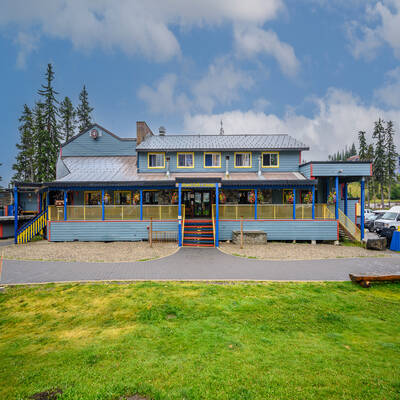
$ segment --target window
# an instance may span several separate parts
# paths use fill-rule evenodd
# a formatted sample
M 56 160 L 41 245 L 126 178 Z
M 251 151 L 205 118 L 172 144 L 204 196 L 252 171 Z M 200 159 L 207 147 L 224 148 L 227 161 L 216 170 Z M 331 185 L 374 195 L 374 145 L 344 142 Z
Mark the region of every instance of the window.
M 194 153 L 177 153 L 177 168 L 193 168 L 194 166 Z
M 101 205 L 102 203 L 102 192 L 100 191 L 85 191 L 84 194 L 84 204 L 87 205 Z
M 143 204 L 152 205 L 158 204 L 158 191 L 144 191 L 143 194 Z
M 237 152 L 236 154 L 235 152 L 235 168 L 247 168 L 252 166 L 252 160 L 251 153 L 249 152 L 240 152 L 242 153 Z
M 148 168 L 165 168 L 165 154 L 163 153 L 148 153 Z
M 220 168 L 221 166 L 221 153 L 213 153 L 209 152 L 211 153 L 204 153 L 204 168 Z
M 117 205 L 127 205 L 131 204 L 131 192 L 129 191 L 115 191 L 114 194 L 114 204 Z
M 262 153 L 262 167 L 265 168 L 278 168 L 279 166 L 279 153 L 277 152 L 270 152 L 266 153 Z

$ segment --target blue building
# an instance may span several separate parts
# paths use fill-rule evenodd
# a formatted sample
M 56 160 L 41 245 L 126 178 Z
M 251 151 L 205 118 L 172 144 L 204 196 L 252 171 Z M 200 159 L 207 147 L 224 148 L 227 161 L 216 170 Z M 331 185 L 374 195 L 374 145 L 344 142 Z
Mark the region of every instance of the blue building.
M 57 167 L 56 181 L 42 184 L 17 183 L 14 188 L 15 210 L 30 195 L 29 207 L 32 207 L 32 192 L 37 203 L 36 216 L 22 227 L 15 218 L 15 239 L 17 243 L 27 242 L 37 233 L 46 231 L 48 241 L 131 241 L 148 239 L 150 222 L 154 235 L 164 235 L 177 240 L 179 245 L 218 246 L 220 240 L 231 240 L 232 231 L 240 229 L 241 219 L 246 230 L 259 230 L 267 232 L 268 240 L 338 240 L 340 232 L 357 241 L 363 238 L 363 211 L 358 222 L 356 214 L 356 203 L 364 207 L 364 178 L 372 174 L 371 164 L 367 162 L 315 162 L 301 163 L 302 155 L 309 147 L 290 136 L 282 134 L 232 135 L 222 133 L 218 135 L 178 135 L 166 134 L 163 128 L 155 135 L 145 122 L 137 122 L 137 138 L 121 138 L 97 124 L 72 138 L 61 147 Z M 347 185 L 351 182 L 361 182 L 361 199 L 350 199 L 347 195 Z

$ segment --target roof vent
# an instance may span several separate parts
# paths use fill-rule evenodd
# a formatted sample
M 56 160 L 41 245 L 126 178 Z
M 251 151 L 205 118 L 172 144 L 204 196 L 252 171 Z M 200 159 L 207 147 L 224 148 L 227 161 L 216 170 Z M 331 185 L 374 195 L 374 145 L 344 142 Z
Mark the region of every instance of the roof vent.
M 166 128 L 164 126 L 160 126 L 159 131 L 159 135 L 161 136 L 165 136 L 166 132 Z

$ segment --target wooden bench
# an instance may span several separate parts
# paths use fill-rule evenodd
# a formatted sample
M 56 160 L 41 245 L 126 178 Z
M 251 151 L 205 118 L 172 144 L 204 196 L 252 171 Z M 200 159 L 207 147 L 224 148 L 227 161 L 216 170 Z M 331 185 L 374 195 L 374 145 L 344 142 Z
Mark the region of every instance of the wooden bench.
M 349 276 L 352 282 L 360 284 L 361 286 L 366 288 L 371 286 L 371 282 L 389 282 L 400 281 L 400 275 L 359 275 L 349 274 Z

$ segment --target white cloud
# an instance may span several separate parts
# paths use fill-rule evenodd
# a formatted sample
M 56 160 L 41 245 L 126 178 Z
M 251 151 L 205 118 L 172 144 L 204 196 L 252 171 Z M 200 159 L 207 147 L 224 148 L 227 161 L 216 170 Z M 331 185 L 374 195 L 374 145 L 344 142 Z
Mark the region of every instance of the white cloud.
M 275 17 L 283 7 L 283 0 L 248 0 L 244 2 L 240 0 L 206 0 L 195 2 L 184 0 L 114 0 L 37 0 L 33 1 L 17 0 L 2 0 L 0 19 L 0 26 L 16 26 L 19 32 L 29 33 L 34 27 L 40 34 L 71 41 L 77 49 L 90 50 L 98 47 L 109 50 L 118 49 L 129 55 L 139 53 L 152 60 L 163 61 L 180 54 L 180 46 L 174 34 L 171 30 L 171 26 L 186 27 L 239 22 L 243 23 L 262 24 Z
M 265 53 L 275 58 L 279 64 L 282 71 L 289 76 L 293 76 L 297 74 L 300 64 L 295 54 L 293 47 L 286 43 L 280 41 L 276 33 L 270 30 L 267 31 L 255 26 L 247 26 L 235 25 L 234 34 L 236 43 L 236 47 L 238 54 L 247 57 L 256 55 L 260 53 Z
M 244 111 L 236 110 L 214 115 L 204 114 L 186 115 L 184 122 L 185 131 L 191 132 L 214 133 L 218 132 L 219 122 L 223 119 L 225 134 L 262 133 L 287 133 L 309 145 L 311 150 L 303 155 L 308 160 L 315 160 L 326 159 L 327 155 L 357 141 L 357 131 L 364 130 L 371 133 L 374 121 L 380 117 L 386 120 L 400 121 L 400 109 L 394 109 L 385 111 L 376 107 L 364 105 L 359 98 L 354 97 L 351 93 L 336 89 L 329 89 L 326 95 L 321 98 L 313 98 L 317 109 L 310 118 L 290 110 L 281 118 L 276 115 L 254 110 Z M 398 123 L 395 129 L 399 130 Z
M 366 5 L 365 25 L 355 21 L 348 27 L 348 33 L 351 43 L 352 52 L 355 58 L 363 56 L 369 59 L 376 57 L 376 50 L 384 44 L 389 45 L 393 50 L 395 56 L 400 59 L 400 0 L 385 0 L 377 2 L 374 6 Z
M 19 32 L 17 36 L 14 41 L 18 45 L 19 49 L 17 57 L 16 64 L 19 69 L 22 69 L 26 67 L 27 58 L 33 51 L 37 50 L 39 38 L 38 36 L 32 33 L 28 34 L 24 32 Z
M 400 66 L 387 73 L 387 81 L 385 85 L 381 88 L 375 91 L 375 96 L 379 98 L 382 102 L 389 106 L 396 107 L 400 108 Z

